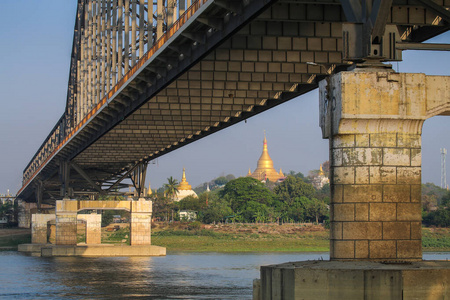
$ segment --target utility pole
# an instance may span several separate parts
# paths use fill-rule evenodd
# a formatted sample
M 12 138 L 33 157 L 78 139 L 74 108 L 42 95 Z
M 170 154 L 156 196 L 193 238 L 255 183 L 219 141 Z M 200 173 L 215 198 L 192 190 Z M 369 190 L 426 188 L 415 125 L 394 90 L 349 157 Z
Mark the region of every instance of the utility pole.
M 446 160 L 447 150 L 446 148 L 442 148 L 440 149 L 441 155 L 441 188 L 445 189 L 447 188 L 446 171 Z

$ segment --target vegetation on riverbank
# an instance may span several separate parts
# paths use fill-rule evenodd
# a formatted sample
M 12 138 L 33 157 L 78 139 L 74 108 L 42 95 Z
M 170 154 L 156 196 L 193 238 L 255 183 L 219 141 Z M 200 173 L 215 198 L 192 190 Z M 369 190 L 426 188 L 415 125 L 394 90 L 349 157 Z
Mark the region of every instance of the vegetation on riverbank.
M 233 231 L 216 231 L 211 229 L 189 230 L 168 230 L 155 231 L 152 236 L 152 244 L 166 247 L 168 251 L 184 251 L 207 252 L 282 252 L 309 251 L 328 251 L 329 245 L 328 236 L 328 232 L 324 230 L 292 233 L 270 233 L 263 230 L 256 232 L 250 229 L 237 230 Z
M 320 251 L 329 251 L 329 231 L 320 225 L 306 224 L 238 224 L 204 225 L 197 222 L 176 222 L 172 224 L 162 223 L 153 223 L 152 241 L 153 245 L 166 247 L 168 251 L 215 252 L 297 252 Z M 422 228 L 422 239 L 423 251 L 450 251 L 450 228 Z M 0 238 L 0 249 L 15 249 L 18 244 L 31 243 L 30 234 L 2 234 Z M 120 243 L 129 244 L 129 228 L 121 228 L 120 230 L 110 233 L 102 239 L 102 243 Z
M 31 243 L 31 235 L 29 234 L 22 234 L 22 235 L 2 236 L 0 236 L 0 251 L 1 249 L 5 249 L 9 250 L 12 249 L 16 249 L 19 244 L 24 244 Z
M 198 225 L 190 225 L 175 224 L 168 226 L 162 226 L 155 228 L 152 234 L 152 244 L 165 247 L 170 251 L 223 252 L 291 252 L 324 251 L 329 251 L 329 230 L 325 229 L 321 225 L 303 224 L 286 224 L 282 225 L 272 224 L 234 224 L 196 227 Z M 446 228 L 423 228 L 423 251 L 450 251 L 450 229 Z
M 422 243 L 423 251 L 450 251 L 450 228 L 422 228 Z

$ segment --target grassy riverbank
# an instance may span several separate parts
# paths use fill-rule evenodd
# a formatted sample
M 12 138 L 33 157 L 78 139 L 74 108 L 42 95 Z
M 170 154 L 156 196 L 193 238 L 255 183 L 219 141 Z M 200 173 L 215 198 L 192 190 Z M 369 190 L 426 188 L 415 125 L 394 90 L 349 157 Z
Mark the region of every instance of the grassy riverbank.
M 203 225 L 195 223 L 153 224 L 152 241 L 153 245 L 166 247 L 168 251 L 215 252 L 290 252 L 329 251 L 329 231 L 320 226 L 301 224 L 286 224 L 282 225 L 270 224 L 247 224 Z M 450 228 L 423 228 L 422 237 L 423 251 L 450 251 Z M 11 229 L 2 229 L 0 233 L 0 249 L 14 249 L 19 244 L 31 242 L 29 230 Z M 107 235 L 112 240 L 103 243 L 123 243 L 124 239 L 128 237 L 128 230 L 124 235 L 114 239 L 118 233 Z
M 422 243 L 423 251 L 450 251 L 450 228 L 422 228 Z
M 6 250 L 17 249 L 17 245 L 21 244 L 30 243 L 31 243 L 31 233 L 30 235 L 31 230 L 29 229 L 8 228 L 6 229 L 0 229 L 0 250 Z
M 168 251 L 223 252 L 295 252 L 320 251 L 329 251 L 329 231 L 319 226 L 294 225 L 286 224 L 281 226 L 273 224 L 255 225 L 257 224 L 233 224 L 235 225 L 209 226 L 194 229 L 178 225 L 172 226 L 164 226 L 155 228 L 152 235 L 152 244 L 166 247 Z M 450 228 L 439 229 L 423 228 L 423 251 L 450 251 Z
M 198 232 L 189 232 L 181 231 L 161 232 L 155 233 L 152 237 L 152 244 L 166 247 L 168 251 L 184 251 L 207 252 L 281 252 L 308 251 L 328 251 L 329 245 L 328 236 L 328 232 L 316 232 L 303 235 L 290 235 L 280 234 L 276 235 L 266 234 L 247 234 L 245 233 L 237 234 L 217 233 L 207 230 L 203 230 Z

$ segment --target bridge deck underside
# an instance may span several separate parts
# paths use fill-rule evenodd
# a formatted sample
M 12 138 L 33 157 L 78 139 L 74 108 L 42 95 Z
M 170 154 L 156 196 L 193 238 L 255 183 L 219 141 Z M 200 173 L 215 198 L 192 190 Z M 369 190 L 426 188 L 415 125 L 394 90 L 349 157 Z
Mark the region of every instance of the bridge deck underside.
M 212 20 L 223 20 L 230 13 L 227 9 L 212 5 L 203 13 L 208 15 L 208 20 L 192 23 L 182 36 L 176 39 L 151 63 L 141 70 L 139 74 L 71 140 L 58 155 L 62 158 L 72 160 L 86 171 L 93 181 L 103 184 L 118 177 L 140 159 L 150 160 L 314 89 L 318 78 L 323 78 L 328 72 L 348 66 L 342 59 L 342 24 L 346 20 L 339 3 L 333 1 L 309 3 L 298 1 L 281 1 L 268 8 L 246 25 L 235 25 L 233 34 L 228 37 L 220 32 L 228 29 L 221 23 L 216 24 Z M 422 7 L 402 1 L 393 5 L 388 23 L 397 25 L 403 35 L 413 41 L 419 41 L 434 34 L 447 30 L 446 22 L 436 22 L 436 14 Z M 47 199 L 56 198 L 58 186 L 58 159 L 51 160 L 41 172 L 46 181 Z M 81 176 L 74 172 L 70 183 L 76 189 L 90 190 L 89 186 Z

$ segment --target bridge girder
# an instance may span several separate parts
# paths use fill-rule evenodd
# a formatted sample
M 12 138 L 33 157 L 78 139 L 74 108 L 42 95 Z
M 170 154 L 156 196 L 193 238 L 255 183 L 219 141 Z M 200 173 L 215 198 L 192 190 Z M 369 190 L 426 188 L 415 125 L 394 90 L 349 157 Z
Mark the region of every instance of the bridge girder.
M 141 22 L 140 15 L 131 12 L 130 22 L 140 22 L 138 33 L 127 27 L 125 32 L 121 21 L 108 19 L 107 14 L 101 14 L 100 21 L 118 22 L 118 28 L 105 26 L 103 35 L 109 41 L 99 40 L 104 47 L 86 48 L 97 41 L 88 36 L 94 34 L 91 0 L 80 0 L 75 29 L 73 57 L 68 96 L 68 109 L 47 139 L 24 171 L 24 185 L 19 194 L 24 199 L 33 199 L 28 187 L 39 176 L 44 183 L 44 189 L 52 191 L 60 184 L 54 171 L 60 160 L 73 163 L 78 172 L 69 180 L 76 194 L 98 192 L 101 186 L 124 187 L 110 182 L 121 178 L 141 161 L 149 161 L 316 88 L 317 80 L 347 67 L 365 57 L 353 56 L 345 51 L 343 44 L 364 38 L 362 50 L 355 54 L 373 56 L 371 49 L 384 37 L 386 25 L 398 35 L 389 45 L 395 54 L 380 59 L 401 60 L 401 51 L 396 50 L 396 42 L 421 42 L 427 38 L 448 30 L 447 1 L 376 0 L 368 10 L 365 1 L 351 0 L 331 1 L 281 1 L 262 0 L 240 1 L 200 1 L 193 5 L 178 22 L 162 17 L 161 7 L 157 7 L 153 15 L 146 5 L 138 10 L 141 15 L 143 10 L 156 23 L 156 29 L 149 25 L 150 21 Z M 92 56 L 103 52 L 112 61 L 105 66 L 100 59 L 97 69 L 92 69 Z M 349 21 L 354 22 L 351 28 L 364 28 L 354 30 L 357 34 L 349 40 L 342 25 Z M 147 57 L 143 53 L 145 42 L 155 41 L 154 34 L 161 39 L 153 47 L 145 46 L 153 54 Z M 107 1 L 107 8 L 120 13 L 120 2 Z M 131 44 L 123 45 L 123 39 L 112 39 L 113 34 L 125 38 L 131 33 L 137 38 L 129 37 Z M 173 23 L 173 27 L 163 37 L 161 29 Z M 100 87 L 86 84 L 94 79 L 104 85 Z M 175 12 L 166 9 L 165 13 L 171 15 Z M 108 94 L 107 86 L 113 88 Z

